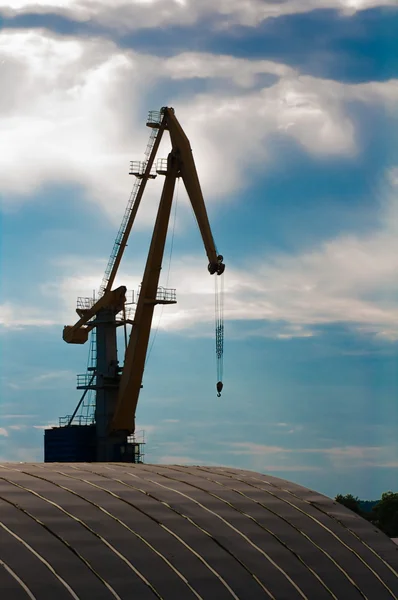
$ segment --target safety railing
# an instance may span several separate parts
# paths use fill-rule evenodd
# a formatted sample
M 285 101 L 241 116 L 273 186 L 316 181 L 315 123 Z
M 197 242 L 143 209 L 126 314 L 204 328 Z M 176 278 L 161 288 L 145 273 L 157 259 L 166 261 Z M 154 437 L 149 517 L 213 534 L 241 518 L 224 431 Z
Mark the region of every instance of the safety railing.
M 125 303 L 126 307 L 128 305 L 136 304 L 135 292 L 132 290 L 127 290 L 125 295 L 126 299 Z
M 77 309 L 80 310 L 88 310 L 92 308 L 96 301 L 96 299 L 92 297 L 78 297 L 77 300 Z
M 126 320 L 131 320 L 131 322 L 134 318 L 136 308 L 137 307 L 133 306 L 125 309 L 125 311 L 123 312 L 118 313 L 116 320 L 118 322 L 123 322 Z
M 92 425 L 94 422 L 94 415 L 87 416 L 83 415 L 76 415 L 73 419 L 72 423 L 70 424 L 75 425 Z M 59 417 L 59 427 L 63 427 L 67 426 L 70 422 L 72 415 L 68 415 L 63 417 Z
M 174 288 L 170 288 L 158 287 L 157 289 L 156 300 L 160 301 L 175 302 L 176 302 L 176 289 Z M 139 288 L 136 294 L 136 303 L 138 303 L 139 297 L 141 292 L 141 288 Z
M 82 374 L 78 374 L 77 377 L 77 388 L 80 389 L 86 389 L 84 388 L 94 389 L 95 387 L 95 382 L 91 379 L 93 379 L 93 374 L 89 372 L 89 373 Z
M 77 297 L 77 310 L 90 310 L 98 300 L 98 298 L 92 297 Z M 135 292 L 132 290 L 126 290 L 126 300 L 125 304 L 127 305 L 136 304 Z
M 160 126 L 163 116 L 164 112 L 162 108 L 159 112 L 155 110 L 149 111 L 146 125 L 149 127 L 153 127 L 157 128 Z
M 130 169 L 129 174 L 135 176 L 139 179 L 142 179 L 144 177 L 147 166 L 147 162 L 141 161 L 130 161 Z M 157 174 L 153 164 L 147 176 L 152 179 L 156 178 Z
M 166 158 L 160 158 L 157 160 L 156 167 L 156 173 L 163 175 L 167 175 L 168 169 L 168 159 Z
M 176 289 L 170 288 L 159 287 L 158 286 L 156 299 L 171 302 L 176 302 Z

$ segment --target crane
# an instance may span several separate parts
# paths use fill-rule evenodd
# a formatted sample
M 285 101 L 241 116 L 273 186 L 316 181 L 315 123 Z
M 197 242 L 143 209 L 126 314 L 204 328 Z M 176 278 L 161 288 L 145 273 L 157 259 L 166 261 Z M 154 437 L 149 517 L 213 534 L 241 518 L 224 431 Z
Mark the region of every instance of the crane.
M 143 377 L 155 305 L 176 303 L 175 291 L 158 287 L 176 182 L 181 177 L 188 194 L 201 235 L 208 261 L 208 270 L 211 275 L 221 276 L 226 268 L 222 257 L 216 249 L 189 140 L 175 115 L 174 108 L 164 107 L 159 111 L 150 111 L 147 124 L 152 130 L 144 163 L 132 161 L 130 171 L 137 179 L 112 250 L 101 285 L 98 299 L 78 303 L 77 313 L 80 319 L 73 325 L 64 327 L 63 338 L 67 343 L 80 344 L 87 342 L 89 332 L 95 329 L 97 350 L 96 365 L 87 376 L 78 376 L 78 388 L 85 390 L 82 400 L 89 389 L 96 390 L 95 417 L 95 434 L 92 426 L 90 432 L 90 452 L 96 461 L 134 460 L 128 440 L 135 431 L 135 415 Z M 135 302 L 136 306 L 133 319 L 128 318 L 125 311 L 127 288 L 123 286 L 112 289 L 148 180 L 163 174 L 165 178 L 141 286 Z M 216 351 L 218 370 L 217 395 L 221 396 L 222 384 L 223 330 L 222 303 L 216 300 Z M 116 327 L 131 325 L 131 331 L 126 348 L 123 367 L 118 367 Z M 171 150 L 167 159 L 158 159 L 155 167 L 155 159 L 164 131 L 169 131 Z M 53 431 L 62 428 L 54 428 L 47 441 L 48 448 L 57 446 L 56 437 L 66 434 Z M 67 424 L 71 428 L 78 406 Z M 48 454 L 54 455 L 54 449 Z

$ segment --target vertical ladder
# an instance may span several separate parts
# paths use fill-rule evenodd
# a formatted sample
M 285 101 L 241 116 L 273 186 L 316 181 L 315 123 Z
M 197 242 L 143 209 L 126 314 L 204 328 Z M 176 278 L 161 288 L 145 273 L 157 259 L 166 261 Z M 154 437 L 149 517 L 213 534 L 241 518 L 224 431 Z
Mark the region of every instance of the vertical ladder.
M 110 275 L 119 251 L 119 248 L 128 223 L 141 183 L 141 181 L 137 179 L 133 187 L 121 224 L 112 249 L 99 291 L 98 299 L 104 294 Z
M 87 372 L 92 375 L 95 372 L 97 364 L 97 356 L 96 333 L 96 328 L 94 327 L 90 333 L 90 343 L 88 363 L 88 367 Z M 95 416 L 96 392 L 95 390 L 89 390 L 87 397 L 87 401 L 84 405 L 86 411 L 86 415 L 87 419 L 90 418 L 91 422 L 94 422 Z
M 110 276 L 116 261 L 122 241 L 124 236 L 139 192 L 141 188 L 145 188 L 147 177 L 136 179 L 117 235 L 112 250 L 99 291 L 99 298 L 103 295 L 108 284 Z M 145 152 L 145 160 L 143 164 L 145 171 L 151 156 L 160 128 L 158 127 L 153 127 L 151 133 Z

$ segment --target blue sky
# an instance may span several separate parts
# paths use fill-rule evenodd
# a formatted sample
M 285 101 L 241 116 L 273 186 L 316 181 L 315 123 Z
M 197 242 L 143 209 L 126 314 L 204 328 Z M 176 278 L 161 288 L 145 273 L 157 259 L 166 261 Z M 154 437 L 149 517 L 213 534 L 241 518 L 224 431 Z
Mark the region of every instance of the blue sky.
M 214 284 L 183 187 L 179 185 L 169 286 L 177 288 L 178 305 L 154 314 L 158 332 L 149 358 L 137 415 L 137 428 L 146 430 L 146 461 L 229 465 L 268 473 L 297 482 L 331 496 L 341 492 L 372 499 L 389 489 L 398 490 L 397 398 L 398 288 L 398 123 L 396 111 L 398 96 L 398 7 L 386 0 L 303 0 L 234 2 L 184 1 L 113 2 L 0 0 L 0 124 L 1 272 L 0 325 L 1 367 L 0 460 L 43 460 L 43 428 L 72 412 L 79 398 L 74 376 L 85 371 L 88 347 L 69 346 L 62 341 L 62 326 L 75 320 L 75 299 L 97 290 L 134 180 L 128 176 L 129 160 L 142 160 L 149 132 L 145 125 L 147 111 L 171 104 L 191 141 L 217 246 L 226 259 L 224 393 L 219 400 L 215 394 Z M 135 290 L 140 282 L 161 182 L 150 183 L 117 282 Z M 166 284 L 170 243 L 169 238 L 162 284 Z M 159 155 L 167 156 L 167 142 Z

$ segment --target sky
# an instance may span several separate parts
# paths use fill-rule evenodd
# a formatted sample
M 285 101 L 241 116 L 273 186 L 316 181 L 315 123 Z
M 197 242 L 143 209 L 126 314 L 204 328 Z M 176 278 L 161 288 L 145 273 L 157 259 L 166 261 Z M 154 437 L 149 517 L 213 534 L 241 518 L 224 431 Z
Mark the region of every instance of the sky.
M 177 188 L 160 284 L 177 289 L 178 304 L 155 310 L 151 346 L 137 412 L 137 430 L 145 431 L 145 462 L 224 465 L 271 474 L 332 496 L 348 493 L 375 500 L 386 490 L 398 491 L 398 277 L 398 7 L 395 0 L 200 0 L 21 0 L 0 0 L 0 262 L 0 461 L 43 461 L 43 428 L 58 424 L 58 417 L 71 414 L 80 398 L 75 375 L 86 370 L 88 346 L 66 345 L 62 339 L 62 326 L 76 322 L 76 298 L 98 290 L 135 179 L 128 174 L 130 160 L 142 160 L 150 132 L 145 125 L 148 111 L 171 105 L 191 142 L 217 248 L 225 258 L 224 297 L 225 338 L 223 395 L 217 399 L 214 318 L 214 279 L 208 273 L 203 244 L 181 181 Z M 160 177 L 148 184 L 116 283 L 136 290 L 141 280 L 162 185 Z M 166 157 L 171 144 L 165 137 L 158 156 Z

